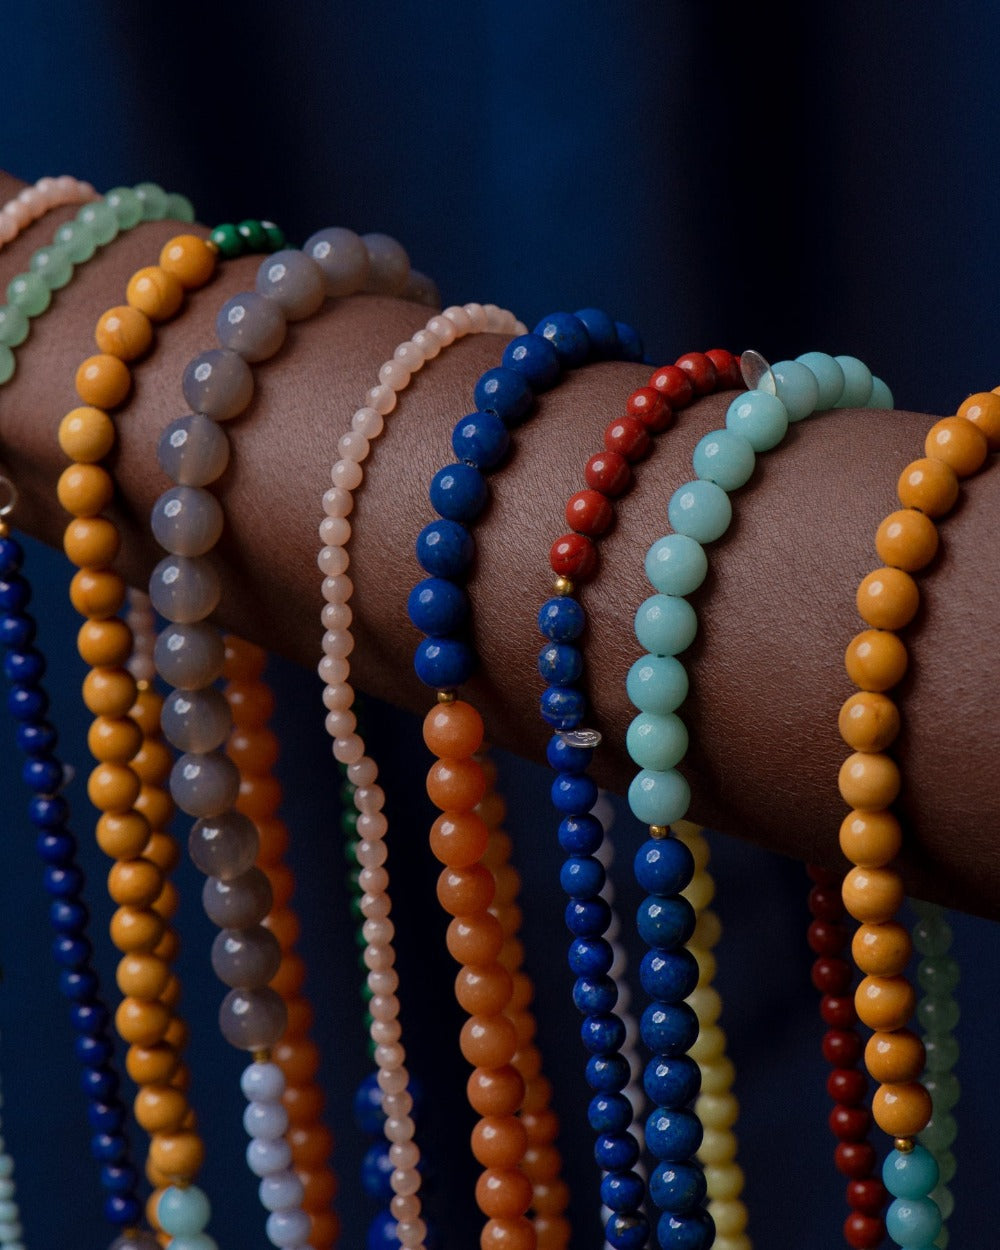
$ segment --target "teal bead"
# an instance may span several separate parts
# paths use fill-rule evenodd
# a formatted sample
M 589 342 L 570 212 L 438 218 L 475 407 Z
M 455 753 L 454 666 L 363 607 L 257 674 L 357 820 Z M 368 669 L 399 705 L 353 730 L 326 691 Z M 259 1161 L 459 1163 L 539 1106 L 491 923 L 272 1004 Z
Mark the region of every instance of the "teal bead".
M 13 375 L 15 371 L 16 363 L 14 354 L 10 347 L 0 344 L 0 385 L 5 384 Z
M 844 371 L 835 358 L 823 352 L 809 352 L 797 357 L 796 361 L 807 366 L 816 378 L 819 390 L 817 405 L 817 411 L 826 411 L 836 406 L 843 392 L 845 382 Z
M 652 544 L 645 557 L 645 570 L 647 577 L 656 590 L 664 594 L 683 596 L 691 594 L 702 584 L 708 569 L 708 560 L 702 545 L 686 534 L 670 534 Z
M 936 1155 L 951 1148 L 957 1138 L 957 1123 L 954 1117 L 948 1113 L 934 1114 L 927 1126 L 919 1135 L 919 1140 L 925 1147 Z
M 698 623 L 696 613 L 686 599 L 677 596 L 659 594 L 648 597 L 640 606 L 636 613 L 634 623 L 635 633 L 639 644 L 652 654 L 658 656 L 671 656 L 681 653 L 689 647 L 696 636 Z
M 814 373 L 805 364 L 792 360 L 787 360 L 771 365 L 770 372 L 763 377 L 758 386 L 759 391 L 775 395 L 785 407 L 789 422 L 802 420 L 816 411 L 819 400 L 819 384 Z
M 932 1076 L 927 1076 L 923 1082 L 932 1099 L 933 1108 L 936 1113 L 948 1112 L 958 1103 L 961 1091 L 960 1082 L 953 1072 L 943 1072 Z
M 957 1039 L 947 1034 L 934 1037 L 928 1037 L 924 1039 L 926 1053 L 925 1064 L 925 1070 L 929 1073 L 937 1074 L 951 1071 L 957 1064 L 959 1049 Z
M 936 1205 L 930 1197 L 916 1198 L 896 1198 L 890 1205 L 885 1217 L 887 1232 L 903 1250 L 923 1250 L 931 1245 L 941 1229 L 941 1216 Z
M 651 825 L 668 825 L 684 816 L 690 804 L 690 789 L 684 777 L 674 769 L 663 771 L 643 769 L 636 776 L 629 787 L 628 800 L 633 813 L 640 822 Z
M 134 187 L 134 191 L 140 202 L 142 211 L 142 220 L 146 222 L 166 219 L 168 209 L 168 195 L 159 185 L 152 182 L 141 182 Z
M 960 1016 L 960 1010 L 957 1000 L 949 995 L 935 995 L 922 998 L 918 1004 L 917 1014 L 921 1027 L 928 1033 L 938 1035 L 951 1033 L 957 1026 Z
M 911 1152 L 890 1151 L 883 1165 L 882 1178 L 888 1192 L 896 1198 L 914 1198 L 925 1197 L 939 1182 L 939 1168 L 934 1156 L 923 1145 L 916 1145 Z
M 947 955 L 922 959 L 918 964 L 917 972 L 919 984 L 928 995 L 948 995 L 957 987 L 960 977 L 960 969 L 957 961 Z
M 92 258 L 98 246 L 93 232 L 85 223 L 75 220 L 64 223 L 55 233 L 55 242 L 65 250 L 70 260 L 75 264 L 81 264 Z
M 174 1237 L 169 1244 L 169 1250 L 219 1250 L 217 1241 L 207 1233 L 197 1233 L 190 1235 L 183 1235 Z
M 894 400 L 891 390 L 881 378 L 873 376 L 872 383 L 872 392 L 867 405 L 871 409 L 890 410 L 894 409 Z
M 167 206 L 166 217 L 171 219 L 189 223 L 194 222 L 196 214 L 192 202 L 184 195 L 177 193 L 170 193 L 167 197 Z
M 64 248 L 56 244 L 37 249 L 33 254 L 29 262 L 30 269 L 41 276 L 51 291 L 61 289 L 67 285 L 73 275 L 73 264 Z
M 51 291 L 41 276 L 33 272 L 16 275 L 8 285 L 6 292 L 8 303 L 18 306 L 29 317 L 37 316 L 46 310 L 51 302 Z
M 865 407 L 869 402 L 872 391 L 872 375 L 868 367 L 854 356 L 837 356 L 836 360 L 843 370 L 845 379 L 843 391 L 836 405 L 839 408 Z
M 113 209 L 101 200 L 84 205 L 77 214 L 76 219 L 89 227 L 93 233 L 97 246 L 103 246 L 110 242 L 117 236 L 119 229 L 117 217 Z
M 727 429 L 746 438 L 756 453 L 771 450 L 781 442 L 787 431 L 789 416 L 781 400 L 761 390 L 753 390 L 740 395 L 732 401 L 726 415 L 725 423 Z
M 142 202 L 133 189 L 125 186 L 119 186 L 108 191 L 105 196 L 105 201 L 114 212 L 121 230 L 127 230 L 137 226 L 142 219 Z
M 942 956 L 947 954 L 952 944 L 953 936 L 951 928 L 944 916 L 938 910 L 937 914 L 928 914 L 923 916 L 913 928 L 913 944 L 918 953 L 926 957 Z
M 684 701 L 688 692 L 688 677 L 684 667 L 675 657 L 646 655 L 637 660 L 630 668 L 626 682 L 628 698 L 639 711 L 661 714 L 672 712 Z
M 662 772 L 674 768 L 684 757 L 688 749 L 689 737 L 687 729 L 683 721 L 673 713 L 659 714 L 643 712 L 633 719 L 627 731 L 626 746 L 631 759 L 641 768 Z
M 726 532 L 732 518 L 732 507 L 728 496 L 722 488 L 711 482 L 695 480 L 687 483 L 675 491 L 668 504 L 668 517 L 671 527 L 678 533 L 685 534 L 701 543 L 713 542 Z
M 1 305 L 0 310 L 0 344 L 12 348 L 18 346 L 27 339 L 30 328 L 29 318 L 22 309 L 15 305 Z
M 756 455 L 750 443 L 743 435 L 727 429 L 720 429 L 709 433 L 700 440 L 693 453 L 693 468 L 699 478 L 716 484 L 727 492 L 738 489 L 750 479 L 755 468 Z
M 189 1236 L 202 1233 L 210 1220 L 211 1210 L 208 1198 L 198 1186 L 190 1185 L 183 1188 L 172 1186 L 166 1188 L 160 1197 L 157 1207 L 157 1217 L 165 1232 L 173 1236 Z

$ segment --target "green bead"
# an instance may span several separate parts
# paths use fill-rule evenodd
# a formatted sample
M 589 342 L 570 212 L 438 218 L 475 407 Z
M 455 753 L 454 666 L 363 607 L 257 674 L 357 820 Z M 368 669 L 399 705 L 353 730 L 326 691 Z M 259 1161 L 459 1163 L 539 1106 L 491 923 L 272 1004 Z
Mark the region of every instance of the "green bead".
M 159 185 L 152 182 L 143 182 L 135 186 L 134 191 L 140 202 L 142 210 L 142 221 L 150 221 L 163 220 L 167 216 L 168 200 L 167 193 Z
M 374 995 L 374 992 L 369 985 L 366 978 L 362 986 L 361 994 L 364 1001 L 369 1002 Z M 367 974 L 367 967 L 365 971 Z
M 363 952 L 367 947 L 367 943 L 363 934 L 360 929 L 355 929 L 354 936 L 355 945 Z
M 91 227 L 75 219 L 60 226 L 55 235 L 55 242 L 65 250 L 71 261 L 75 264 L 83 263 L 92 258 L 97 248 L 97 243 Z
M 918 1005 L 917 1015 L 921 1026 L 927 1033 L 939 1036 L 952 1033 L 957 1026 L 960 1016 L 958 1001 L 949 995 L 922 998 Z
M 261 223 L 267 237 L 267 251 L 272 252 L 280 250 L 286 246 L 286 237 L 284 233 L 275 223 L 269 221 L 265 221 Z
M 27 339 L 30 329 L 29 317 L 16 305 L 0 305 L 0 344 L 10 348 L 18 346 Z
M 929 1150 L 936 1155 L 951 1148 L 957 1136 L 957 1125 L 954 1117 L 946 1113 L 941 1115 L 934 1115 L 926 1127 L 919 1135 L 919 1141 Z
M 948 995 L 957 987 L 960 977 L 960 967 L 955 959 L 945 956 L 920 960 L 917 970 L 919 983 L 928 995 Z
M 368 970 L 364 957 L 364 951 L 359 952 L 357 959 L 358 966 L 363 974 L 367 974 Z
M 939 914 L 936 918 L 928 916 L 922 919 L 914 926 L 913 935 L 914 945 L 918 953 L 924 956 L 946 955 L 952 943 L 952 931 L 946 920 Z
M 242 255 L 244 251 L 244 242 L 235 225 L 227 223 L 218 226 L 213 229 L 210 236 L 211 241 L 218 247 L 221 255 L 228 260 Z
M 353 807 L 344 811 L 341 816 L 341 823 L 344 836 L 348 838 L 356 838 L 357 834 L 358 811 Z
M 950 1217 L 954 1209 L 954 1198 L 950 1190 L 944 1185 L 940 1185 L 931 1192 L 930 1196 L 937 1205 L 941 1213 L 942 1218 L 946 1220 Z
M 167 198 L 167 217 L 187 223 L 195 221 L 195 213 L 194 206 L 188 198 L 178 193 L 170 193 Z
M 5 384 L 13 376 L 16 365 L 14 354 L 10 347 L 0 344 L 0 385 Z
M 114 211 L 102 200 L 84 205 L 77 214 L 76 219 L 86 225 L 92 230 L 97 246 L 104 246 L 116 237 L 119 232 L 118 220 Z
M 937 1157 L 940 1173 L 940 1183 L 947 1186 L 954 1178 L 956 1171 L 956 1160 L 952 1151 L 948 1150 L 940 1153 Z
M 262 252 L 268 249 L 268 239 L 267 234 L 261 222 L 255 219 L 248 219 L 238 223 L 237 229 L 245 242 L 246 250 L 253 252 Z
M 33 254 L 29 263 L 31 270 L 39 274 L 51 291 L 59 290 L 67 285 L 73 275 L 73 264 L 65 250 L 56 243 L 48 247 L 39 248 Z
M 120 229 L 125 230 L 130 229 L 139 224 L 142 219 L 142 201 L 130 187 L 120 186 L 112 189 L 105 195 L 105 200 L 115 213 Z
M 960 1084 L 953 1072 L 943 1072 L 925 1078 L 924 1084 L 932 1099 L 933 1107 L 936 1113 L 950 1111 L 958 1102 L 961 1090 Z
M 349 901 L 349 910 L 352 917 L 355 921 L 363 922 L 363 913 L 361 907 L 361 896 L 355 895 Z
M 924 1038 L 926 1054 L 925 1069 L 927 1073 L 936 1074 L 950 1072 L 956 1065 L 958 1059 L 959 1049 L 957 1040 L 952 1036 L 946 1034 L 940 1036 Z
M 949 1232 L 947 1228 L 943 1226 L 933 1244 L 936 1250 L 947 1250 L 949 1242 Z
M 41 276 L 33 272 L 18 275 L 7 285 L 7 302 L 18 307 L 29 317 L 37 316 L 48 308 L 51 301 L 51 291 Z

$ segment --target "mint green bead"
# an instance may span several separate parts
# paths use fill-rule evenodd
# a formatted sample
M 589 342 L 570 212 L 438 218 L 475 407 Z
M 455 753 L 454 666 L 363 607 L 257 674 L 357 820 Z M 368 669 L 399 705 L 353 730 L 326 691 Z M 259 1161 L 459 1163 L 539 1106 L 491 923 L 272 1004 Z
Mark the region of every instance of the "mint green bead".
M 817 411 L 826 411 L 836 406 L 843 392 L 845 380 L 843 370 L 834 357 L 824 352 L 809 352 L 796 357 L 796 362 L 804 365 L 809 368 L 816 378 L 819 390 L 817 405 Z
M 938 1235 L 933 1244 L 933 1250 L 947 1250 L 949 1243 L 949 1229 L 943 1225 Z
M 948 994 L 922 997 L 918 1005 L 917 1014 L 921 1027 L 928 1033 L 938 1035 L 950 1033 L 956 1028 L 960 1017 L 960 1010 L 957 1000 Z
M 894 1149 L 887 1156 L 882 1167 L 882 1178 L 888 1192 L 898 1198 L 916 1198 L 926 1196 L 939 1182 L 938 1164 L 928 1149 L 921 1145 L 916 1145 L 912 1151 L 904 1153 Z
M 0 344 L 12 348 L 18 346 L 27 339 L 30 329 L 29 318 L 21 308 L 16 305 L 0 305 Z
M 761 390 L 753 390 L 740 395 L 732 401 L 726 415 L 725 422 L 727 429 L 746 438 L 756 453 L 766 451 L 778 446 L 786 434 L 789 420 L 787 411 L 780 399 Z
M 688 692 L 688 677 L 685 668 L 675 657 L 646 655 L 637 660 L 630 668 L 626 681 L 627 694 L 633 705 L 640 711 L 661 714 L 672 712 L 684 701 Z
M 926 957 L 942 956 L 947 954 L 951 946 L 953 938 L 952 929 L 939 910 L 936 914 L 925 914 L 913 928 L 913 944 L 918 953 Z
M 687 483 L 675 491 L 668 504 L 668 517 L 671 527 L 678 533 L 685 534 L 701 543 L 713 542 L 725 533 L 732 519 L 732 506 L 726 492 L 714 483 L 698 479 Z
M 939 1153 L 936 1157 L 939 1165 L 940 1173 L 939 1183 L 945 1185 L 949 1184 L 954 1178 L 957 1166 L 955 1156 L 949 1149 Z
M 635 615 L 634 626 L 637 641 L 650 653 L 657 656 L 673 656 L 687 649 L 694 640 L 697 632 L 697 615 L 686 599 L 676 596 L 657 594 L 650 597 L 641 604 Z
M 208 1223 L 211 1215 L 211 1210 L 208 1198 L 198 1186 L 191 1185 L 183 1188 L 172 1186 L 166 1188 L 160 1197 L 157 1207 L 157 1217 L 165 1232 L 173 1236 L 188 1236 L 202 1233 Z
M 167 217 L 187 223 L 195 221 L 195 211 L 192 202 L 186 197 L 178 193 L 170 193 L 167 198 Z
M 673 713 L 661 714 L 642 712 L 632 720 L 626 734 L 626 747 L 631 758 L 639 767 L 656 771 L 666 771 L 674 768 L 685 756 L 689 743 L 688 731 L 683 721 Z
M 168 202 L 168 197 L 164 189 L 154 182 L 143 182 L 136 185 L 133 189 L 141 204 L 143 221 L 163 220 L 167 216 Z
M 97 245 L 93 232 L 89 226 L 77 220 L 64 223 L 55 233 L 55 242 L 65 250 L 73 264 L 81 264 L 91 259 L 96 251 Z
M 756 455 L 752 446 L 744 436 L 727 429 L 720 429 L 706 434 L 697 444 L 692 457 L 694 471 L 699 478 L 714 483 L 728 492 L 738 489 L 750 479 L 755 468 Z
M 71 279 L 73 272 L 73 264 L 64 248 L 56 244 L 35 250 L 29 262 L 30 268 L 43 278 L 50 290 L 54 291 L 65 287 Z
M 190 1235 L 182 1235 L 173 1238 L 169 1244 L 169 1250 L 219 1250 L 217 1241 L 210 1235 L 202 1232 Z
M 836 356 L 836 360 L 843 370 L 845 379 L 844 389 L 836 406 L 840 408 L 864 407 L 868 404 L 872 391 L 872 374 L 866 365 L 854 356 Z
M 936 1155 L 951 1148 L 957 1136 L 957 1124 L 955 1118 L 948 1113 L 934 1114 L 926 1127 L 919 1135 L 919 1142 Z
M 670 534 L 654 542 L 645 556 L 645 571 L 648 579 L 655 589 L 665 594 L 684 596 L 691 594 L 701 585 L 708 571 L 708 561 L 702 545 L 686 534 Z
M 0 385 L 5 384 L 13 375 L 15 371 L 16 363 L 14 354 L 10 347 L 0 344 Z
M 944 1185 L 939 1184 L 931 1193 L 930 1196 L 937 1206 L 943 1220 L 947 1220 L 952 1214 L 954 1210 L 954 1198 L 950 1190 Z
M 890 410 L 894 409 L 894 400 L 891 390 L 881 378 L 873 376 L 872 383 L 872 392 L 867 405 L 871 409 Z
M 929 1196 L 913 1198 L 896 1198 L 890 1206 L 885 1216 L 887 1232 L 903 1250 L 923 1250 L 931 1245 L 941 1230 L 941 1216 L 936 1205 Z
M 925 1072 L 935 1074 L 951 1071 L 957 1064 L 959 1049 L 957 1040 L 953 1036 L 945 1035 L 928 1037 L 924 1038 L 926 1055 L 925 1062 Z
M 102 200 L 84 205 L 77 214 L 76 219 L 86 225 L 92 230 L 97 246 L 103 246 L 112 241 L 119 232 L 119 227 L 117 217 L 113 209 Z
M 640 822 L 650 825 L 666 825 L 683 818 L 690 804 L 690 788 L 682 775 L 675 770 L 657 771 L 643 769 L 634 778 L 629 788 L 628 799 L 632 812 Z
M 111 207 L 116 216 L 120 229 L 127 230 L 139 224 L 142 219 L 142 202 L 133 189 L 126 186 L 118 186 L 107 192 L 104 198 L 106 203 Z
M 943 1072 L 925 1078 L 923 1082 L 932 1099 L 933 1108 L 936 1113 L 949 1112 L 959 1101 L 961 1090 L 960 1082 L 953 1072 Z
M 33 272 L 16 275 L 8 285 L 6 292 L 8 303 L 18 306 L 28 317 L 37 316 L 46 310 L 51 302 L 51 291 L 41 276 Z
M 814 373 L 805 365 L 795 360 L 787 360 L 771 365 L 770 371 L 761 378 L 757 390 L 776 396 L 785 408 L 789 422 L 801 420 L 815 412 L 819 401 L 819 385 Z
M 920 960 L 917 969 L 918 981 L 926 993 L 930 995 L 950 994 L 958 985 L 960 978 L 960 969 L 957 960 L 947 956 L 938 956 Z

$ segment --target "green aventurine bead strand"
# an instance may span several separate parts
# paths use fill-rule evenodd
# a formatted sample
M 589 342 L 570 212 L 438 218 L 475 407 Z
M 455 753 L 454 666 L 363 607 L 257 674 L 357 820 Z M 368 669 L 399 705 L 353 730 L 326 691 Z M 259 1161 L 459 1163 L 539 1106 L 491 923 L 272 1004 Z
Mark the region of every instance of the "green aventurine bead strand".
M 917 977 L 924 994 L 917 1009 L 927 1056 L 927 1064 L 923 1081 L 932 1098 L 933 1116 L 927 1127 L 919 1136 L 920 1142 L 932 1153 L 939 1167 L 939 1182 L 930 1195 L 938 1205 L 944 1223 L 934 1245 L 940 1250 L 946 1250 L 949 1236 L 946 1223 L 954 1208 L 954 1200 L 948 1185 L 956 1171 L 956 1160 L 951 1148 L 957 1135 L 957 1125 L 952 1113 L 960 1094 L 960 1086 L 953 1070 L 959 1052 L 953 1032 L 959 1017 L 959 1008 L 953 994 L 959 980 L 959 964 L 950 955 L 952 933 L 944 909 L 934 904 L 914 900 L 911 904 L 919 919 L 913 930 L 914 947 L 921 957 L 917 969 Z
M 272 222 L 249 219 L 236 224 L 227 223 L 218 226 L 211 232 L 210 239 L 218 248 L 222 258 L 230 259 L 254 252 L 272 253 L 286 246 L 284 233 Z

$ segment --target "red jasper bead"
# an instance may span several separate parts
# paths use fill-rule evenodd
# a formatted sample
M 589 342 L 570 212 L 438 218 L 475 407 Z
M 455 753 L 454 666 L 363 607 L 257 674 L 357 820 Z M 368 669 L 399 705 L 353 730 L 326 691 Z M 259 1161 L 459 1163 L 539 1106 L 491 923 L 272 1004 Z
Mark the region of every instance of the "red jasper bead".
M 607 451 L 616 451 L 630 462 L 640 460 L 646 453 L 650 444 L 650 436 L 642 422 L 633 417 L 625 416 L 615 420 L 608 425 L 604 434 L 604 443 Z
M 853 1211 L 844 1222 L 843 1231 L 845 1240 L 852 1250 L 874 1250 L 881 1245 L 886 1232 L 883 1220 Z
M 812 951 L 818 955 L 825 955 L 830 956 L 839 955 L 846 948 L 848 940 L 848 932 L 845 925 L 834 922 L 816 920 L 810 924 L 807 934 L 808 943 Z
M 694 391 L 691 381 L 683 370 L 674 365 L 667 365 L 656 371 L 648 384 L 662 393 L 674 409 L 683 408 L 692 403 Z
M 806 869 L 807 875 L 814 884 L 824 886 L 835 886 L 840 887 L 843 879 L 842 873 L 816 865 L 807 865 Z
M 812 981 L 817 990 L 824 994 L 843 995 L 851 984 L 852 974 L 852 967 L 845 959 L 828 956 L 823 956 L 814 961 L 811 973 Z
M 880 1179 L 873 1177 L 868 1179 L 849 1181 L 846 1188 L 847 1201 L 852 1210 L 872 1216 L 880 1216 L 886 1203 L 888 1195 L 884 1185 Z
M 822 999 L 820 1005 L 820 1014 L 825 1024 L 832 1028 L 841 1029 L 851 1028 L 857 1021 L 853 997 L 845 995 L 825 994 Z
M 838 1140 L 845 1142 L 861 1142 L 865 1140 L 871 1124 L 871 1114 L 864 1108 L 858 1107 L 836 1106 L 831 1111 L 828 1118 L 829 1127 Z
M 850 1179 L 864 1180 L 872 1177 L 878 1159 L 874 1148 L 869 1142 L 854 1142 L 840 1141 L 835 1150 L 835 1163 L 837 1170 Z
M 815 918 L 832 922 L 842 919 L 844 911 L 841 895 L 839 887 L 823 886 L 817 885 L 810 891 L 808 899 L 809 910 Z
M 598 452 L 589 459 L 585 468 L 584 476 L 588 486 L 608 497 L 616 497 L 624 492 L 632 482 L 632 471 L 624 457 L 616 451 Z
M 668 428 L 673 422 L 673 411 L 666 397 L 654 388 L 647 386 L 634 391 L 629 397 L 626 403 L 626 414 L 639 420 L 648 431 L 658 433 Z
M 595 490 L 588 489 L 576 493 L 568 501 L 565 512 L 567 524 L 576 532 L 590 536 L 596 536 L 606 531 L 611 524 L 614 516 L 612 505 L 605 495 Z
M 843 1106 L 857 1107 L 864 1100 L 867 1090 L 867 1080 L 863 1072 L 856 1068 L 834 1068 L 828 1075 L 826 1085 L 827 1092 L 832 1099 Z
M 597 563 L 597 553 L 591 540 L 584 535 L 574 533 L 563 536 L 555 541 L 550 549 L 550 566 L 557 575 L 578 580 L 585 580 L 594 574 Z
M 716 369 L 719 389 L 732 389 L 739 388 L 742 384 L 739 357 L 723 349 L 711 349 L 704 354 L 711 360 Z
M 860 1062 L 863 1051 L 863 1043 L 857 1031 L 832 1028 L 825 1033 L 822 1043 L 822 1053 L 827 1062 L 832 1066 L 842 1068 L 852 1067 Z
M 717 374 L 714 363 L 704 353 L 692 352 L 679 357 L 676 362 L 676 366 L 684 371 L 689 378 L 696 395 L 701 396 L 709 393 L 717 387 Z

